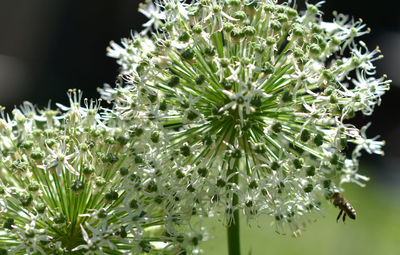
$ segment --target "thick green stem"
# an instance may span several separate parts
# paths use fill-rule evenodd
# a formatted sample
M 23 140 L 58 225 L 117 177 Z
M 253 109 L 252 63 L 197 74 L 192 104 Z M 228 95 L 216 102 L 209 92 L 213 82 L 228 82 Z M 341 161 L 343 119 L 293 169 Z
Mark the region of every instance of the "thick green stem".
M 240 255 L 240 229 L 239 210 L 235 209 L 238 203 L 238 195 L 234 194 L 232 198 L 232 206 L 234 209 L 233 213 L 233 217 L 229 220 L 227 228 L 228 250 L 228 254 L 231 255 Z M 230 182 L 237 185 L 239 181 L 239 176 L 240 175 L 236 174 L 235 175 L 231 177 Z M 233 173 L 238 171 L 237 167 L 238 167 L 237 161 L 236 163 L 235 161 L 234 167 L 228 171 L 228 176 Z

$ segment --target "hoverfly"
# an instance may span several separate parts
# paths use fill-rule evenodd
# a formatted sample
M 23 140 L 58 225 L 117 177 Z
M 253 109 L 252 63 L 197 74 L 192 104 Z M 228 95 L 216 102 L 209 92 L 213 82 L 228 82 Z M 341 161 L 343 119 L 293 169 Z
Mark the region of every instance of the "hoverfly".
M 331 198 L 333 201 L 334 206 L 339 208 L 340 210 L 337 220 L 338 221 L 344 211 L 343 218 L 343 222 L 345 222 L 346 216 L 347 214 L 352 220 L 356 219 L 356 213 L 353 207 L 352 206 L 343 195 L 338 192 L 335 192 L 331 197 Z

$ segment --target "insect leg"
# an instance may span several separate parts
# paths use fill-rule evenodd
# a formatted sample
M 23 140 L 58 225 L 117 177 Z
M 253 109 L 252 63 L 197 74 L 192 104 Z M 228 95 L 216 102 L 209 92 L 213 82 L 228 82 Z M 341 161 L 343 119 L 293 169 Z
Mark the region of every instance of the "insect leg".
M 344 212 L 343 217 L 343 222 L 345 223 L 346 216 L 346 212 Z
M 339 219 L 340 218 L 343 212 L 343 211 L 342 209 L 339 213 L 339 215 L 337 217 L 337 223 Z

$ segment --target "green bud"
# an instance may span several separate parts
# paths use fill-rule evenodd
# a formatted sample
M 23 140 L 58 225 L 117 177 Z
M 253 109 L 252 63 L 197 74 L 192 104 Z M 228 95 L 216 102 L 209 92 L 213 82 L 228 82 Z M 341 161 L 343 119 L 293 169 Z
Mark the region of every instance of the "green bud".
M 238 158 L 237 159 L 242 157 L 242 153 L 240 149 L 235 149 L 232 153 L 232 157 L 234 158 Z
M 246 36 L 251 37 L 255 35 L 256 33 L 256 29 L 252 26 L 246 26 L 245 28 L 244 26 L 243 32 Z
M 272 20 L 270 24 L 270 27 L 276 32 L 281 30 L 282 28 L 282 26 L 280 22 L 276 20 Z
M 189 48 L 185 50 L 184 50 L 181 55 L 181 56 L 185 61 L 189 61 L 193 59 L 195 55 L 194 51 L 190 48 Z
M 360 58 L 356 57 L 352 57 L 351 61 L 353 66 L 355 67 L 359 67 L 361 65 L 362 61 Z
M 181 179 L 185 177 L 185 175 L 183 171 L 179 169 L 175 171 L 175 174 L 178 179 Z
M 288 22 L 288 20 L 289 20 L 287 15 L 283 13 L 279 13 L 281 14 L 278 14 L 277 18 L 280 23 L 284 24 Z
M 252 189 L 256 189 L 258 186 L 258 184 L 256 180 L 252 180 L 249 184 L 249 188 Z
M 272 165 L 270 166 L 272 170 L 276 171 L 277 170 L 280 168 L 280 164 L 276 161 L 274 161 L 270 164 Z
M 254 47 L 255 52 L 258 54 L 262 54 L 264 53 L 266 49 L 264 45 L 260 44 L 256 44 Z
M 315 44 L 311 44 L 309 48 L 309 51 L 312 56 L 315 57 L 319 56 L 321 52 L 321 49 L 319 45 L 314 43 Z
M 143 240 L 139 242 L 139 246 L 140 246 L 143 252 L 149 253 L 152 249 L 152 247 L 149 241 L 145 240 Z
M 323 181 L 323 186 L 326 190 L 327 189 L 329 188 L 331 184 L 331 180 L 329 179 L 327 179 Z
M 236 6 L 237 7 L 241 5 L 241 0 L 228 0 L 228 4 L 232 6 Z
M 152 133 L 150 138 L 153 143 L 158 143 L 160 139 L 160 135 L 158 131 L 157 133 L 156 131 Z
M 102 219 L 106 218 L 108 214 L 106 210 L 106 209 L 103 208 L 99 210 L 97 214 L 97 217 L 101 219 Z
M 237 42 L 244 37 L 244 34 L 242 29 L 238 27 L 236 27 L 231 31 L 230 35 L 235 42 Z
M 23 207 L 27 207 L 31 206 L 33 200 L 33 196 L 29 193 L 24 193 L 20 195 L 19 199 Z
M 190 156 L 191 151 L 189 145 L 183 145 L 180 149 L 181 154 L 186 157 Z
M 169 77 L 171 78 L 167 81 L 167 85 L 170 87 L 177 87 L 175 86 L 179 85 L 180 81 L 180 78 L 179 77 L 174 75 L 175 76 Z
M 105 198 L 106 202 L 111 202 L 117 200 L 119 196 L 117 192 L 113 190 L 111 190 L 111 191 L 105 194 Z
M 333 92 L 330 96 L 329 101 L 331 104 L 337 104 L 338 102 L 338 100 L 335 94 Z
M 22 147 L 23 148 L 27 150 L 31 149 L 33 147 L 34 143 L 34 141 L 32 140 L 28 140 L 24 141 L 21 145 Z
M 317 33 L 319 34 L 323 32 L 323 30 L 318 24 L 314 23 L 311 24 L 311 29 L 313 33 Z
M 292 32 L 294 36 L 298 37 L 302 37 L 306 34 L 306 30 L 304 26 L 300 24 L 297 24 L 297 23 L 293 25 Z
M 301 131 L 300 138 L 302 142 L 306 142 L 310 139 L 311 135 L 309 131 L 305 129 L 304 129 Z
M 171 31 L 172 31 L 173 27 L 173 23 L 171 22 L 167 22 L 164 27 L 166 29 L 164 30 Z
M 105 163 L 109 163 L 112 164 L 116 163 L 119 159 L 118 156 L 112 153 L 108 153 L 103 156 L 105 157 L 102 157 L 102 161 Z
M 93 166 L 85 165 L 82 170 L 82 173 L 87 177 L 88 177 L 92 174 L 94 173 L 94 168 Z
M 242 21 L 246 19 L 247 17 L 246 13 L 243 11 L 239 11 L 235 12 L 232 16 L 233 18 L 238 19 Z
M 307 4 L 307 12 L 311 14 L 312 15 L 316 15 L 318 12 L 318 8 L 316 6 L 311 4 Z
M 95 178 L 95 185 L 98 187 L 103 187 L 106 183 L 106 181 L 103 177 L 99 176 Z
M 261 96 L 257 96 L 257 95 L 253 97 L 250 102 L 251 105 L 257 108 L 261 107 L 262 103 Z
M 179 35 L 178 40 L 182 42 L 187 42 L 189 41 L 191 37 L 189 33 L 186 31 L 184 32 L 183 33 Z
M 304 189 L 304 192 L 309 193 L 313 190 L 313 185 L 312 184 L 308 184 Z
M 156 192 L 158 189 L 157 185 L 153 180 L 151 181 L 147 184 L 146 189 L 148 192 Z
M 72 180 L 71 186 L 71 190 L 76 194 L 80 194 L 84 189 L 84 185 L 83 181 L 78 180 L 74 180 L 73 182 Z
M 223 179 L 219 178 L 217 181 L 216 185 L 221 188 L 225 186 L 226 184 L 226 183 Z
M 281 98 L 282 102 L 287 103 L 292 102 L 293 98 L 292 94 L 288 91 L 285 91 L 282 96 Z
M 205 82 L 206 78 L 203 74 L 199 74 L 201 75 L 196 76 L 195 81 L 196 85 L 201 85 Z
M 301 169 L 303 165 L 303 161 L 302 158 L 297 158 L 293 160 L 293 164 L 296 169 Z
M 89 147 L 86 143 L 80 143 L 79 146 L 79 150 L 84 152 L 88 151 Z
M 190 184 L 187 186 L 187 190 L 192 193 L 196 191 L 192 184 Z
M 190 121 L 192 121 L 198 118 L 199 116 L 198 112 L 193 110 L 189 110 L 187 114 L 187 119 Z
M 316 170 L 315 166 L 311 166 L 307 168 L 306 173 L 307 176 L 314 176 L 316 171 Z
M 62 213 L 58 212 L 56 212 L 56 215 L 55 215 L 53 220 L 55 224 L 62 224 L 66 222 L 66 218 L 65 217 Z
M 336 153 L 335 152 L 332 156 L 331 160 L 330 158 L 330 163 L 333 165 L 337 165 L 339 162 L 339 155 Z
M 275 72 L 275 68 L 271 63 L 267 62 L 263 65 L 263 67 L 262 72 L 267 75 L 273 74 Z
M 32 182 L 28 185 L 28 190 L 32 192 L 37 192 L 39 189 L 40 188 L 38 183 L 34 181 Z
M 108 136 L 110 137 L 106 137 L 104 140 L 105 143 L 108 144 L 112 145 L 115 144 L 115 140 L 114 137 Z
M 226 33 L 230 33 L 235 27 L 235 25 L 229 22 L 225 22 L 224 24 L 223 22 L 223 31 L 228 32 Z
M 276 44 L 277 41 L 276 38 L 270 36 L 266 38 L 266 43 L 268 46 L 272 46 L 272 45 Z
M 36 150 L 32 151 L 30 157 L 35 160 L 38 160 L 43 159 L 44 155 L 45 155 L 44 152 L 39 149 L 34 149 Z
M 274 5 L 270 4 L 266 4 L 263 9 L 265 9 L 263 10 L 267 13 L 272 13 L 276 11 L 274 10 L 276 10 Z
M 208 169 L 203 167 L 201 169 L 200 167 L 197 171 L 197 173 L 200 175 L 198 176 L 205 177 L 208 175 Z
M 320 146 L 323 144 L 323 136 L 321 134 L 317 134 L 314 138 L 313 141 L 315 145 Z
M 11 230 L 13 229 L 14 221 L 14 219 L 12 218 L 7 218 L 4 223 L 3 226 L 5 228 Z
M 151 93 L 148 93 L 147 98 L 151 101 L 149 102 L 154 103 L 156 102 L 158 98 L 158 94 L 155 92 Z M 128 139 L 127 141 L 124 145 L 129 141 Z M 135 108 L 134 106 L 133 108 Z
M 287 8 L 286 10 L 286 14 L 291 18 L 297 17 L 298 13 L 296 12 L 298 11 L 292 8 Z
M 226 58 L 221 58 L 220 61 L 221 67 L 225 68 L 229 66 L 230 62 L 230 60 Z
M 139 208 L 139 204 L 138 204 L 137 200 L 133 199 L 129 202 L 129 207 L 134 210 L 138 209 Z
M 203 30 L 202 26 L 200 25 L 194 25 L 192 29 L 193 33 L 197 34 L 201 34 Z
M 333 46 L 338 46 L 342 43 L 341 42 L 337 37 L 333 36 L 332 35 L 330 42 Z

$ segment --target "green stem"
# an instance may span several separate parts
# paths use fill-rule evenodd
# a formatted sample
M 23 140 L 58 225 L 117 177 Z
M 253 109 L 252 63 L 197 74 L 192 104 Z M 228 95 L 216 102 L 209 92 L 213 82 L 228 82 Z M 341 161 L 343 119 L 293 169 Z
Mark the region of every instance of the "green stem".
M 234 208 L 233 215 L 233 216 L 228 223 L 227 229 L 228 247 L 228 254 L 231 255 L 240 255 L 240 227 L 239 214 L 239 210 L 235 209 L 238 203 L 238 196 L 237 194 L 233 194 L 232 201 L 232 207 Z M 228 172 L 228 176 L 233 173 L 238 171 L 238 161 L 237 159 L 233 167 L 234 168 L 229 169 Z M 240 175 L 236 174 L 235 175 L 231 177 L 230 182 L 237 185 L 239 181 L 239 176 Z

